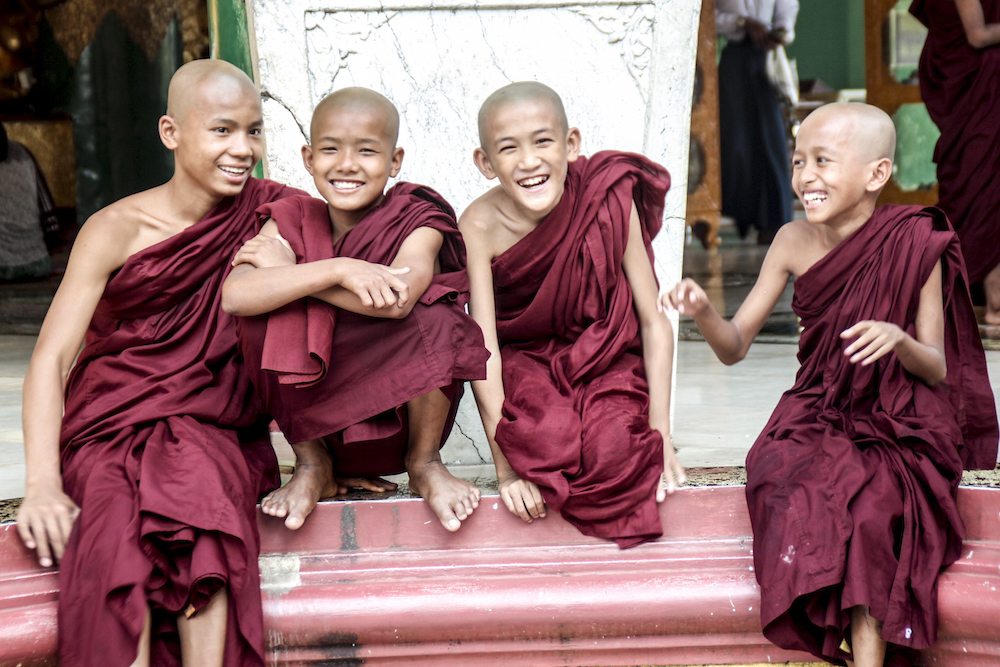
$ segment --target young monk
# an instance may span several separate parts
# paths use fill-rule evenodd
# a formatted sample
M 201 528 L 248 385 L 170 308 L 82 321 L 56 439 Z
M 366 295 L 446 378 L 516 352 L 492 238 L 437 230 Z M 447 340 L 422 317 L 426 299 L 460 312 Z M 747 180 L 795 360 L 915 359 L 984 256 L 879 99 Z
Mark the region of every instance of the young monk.
M 928 648 L 937 636 L 937 573 L 958 557 L 964 528 L 954 499 L 963 467 L 994 467 L 997 454 L 997 420 L 958 239 L 939 209 L 887 205 L 875 210 L 876 198 L 891 175 L 896 133 L 889 117 L 874 106 L 832 103 L 813 112 L 800 126 L 793 159 L 793 186 L 808 215 L 781 228 L 765 259 L 757 282 L 731 322 L 722 319 L 693 280 L 685 280 L 664 297 L 664 304 L 692 317 L 721 361 L 730 365 L 743 358 L 791 276 L 796 276 L 793 306 L 801 320 L 800 369 L 794 387 L 785 393 L 747 458 L 747 496 L 753 529 L 755 570 L 762 594 L 761 617 L 765 635 L 780 647 L 808 651 L 827 660 L 862 666 L 906 663 L 886 646 Z
M 245 73 L 222 61 L 198 60 L 179 68 L 169 85 L 167 114 L 159 120 L 160 139 L 174 153 L 175 171 L 168 183 L 119 201 L 91 216 L 78 234 L 65 275 L 42 326 L 24 384 L 23 417 L 27 469 L 26 494 L 17 518 L 19 534 L 45 567 L 60 559 L 59 658 L 61 666 L 149 664 L 264 665 L 255 504 L 259 496 L 277 485 L 277 464 L 247 376 L 239 360 L 234 320 L 220 309 L 220 291 L 235 251 L 254 234 L 254 210 L 264 202 L 301 192 L 250 177 L 262 149 L 262 116 L 259 93 Z
M 570 127 L 559 95 L 543 84 L 522 81 L 499 89 L 486 100 L 479 113 L 480 147 L 473 152 L 476 165 L 487 179 L 499 178 L 499 184 L 470 205 L 459 222 L 468 249 L 472 315 L 482 328 L 490 354 L 485 380 L 472 383 L 496 466 L 500 493 L 507 508 L 529 523 L 554 509 L 587 534 L 615 540 L 623 549 L 662 535 L 657 503 L 685 477 L 671 445 L 668 415 L 673 342 L 670 326 L 658 305 L 650 241 L 660 228 L 669 177 L 663 168 L 638 155 L 604 152 L 589 159 L 580 156 L 580 130 Z
M 315 109 L 311 125 L 311 145 L 302 146 L 303 160 L 324 200 L 300 196 L 260 208 L 261 233 L 239 251 L 223 291 L 223 307 L 240 318 L 240 342 L 257 389 L 296 453 L 297 466 L 291 482 L 262 500 L 262 509 L 297 530 L 320 498 L 345 493 L 352 485 L 379 492 L 396 488 L 377 476 L 407 471 L 411 490 L 423 496 L 447 530 L 456 531 L 479 503 L 480 489 L 449 474 L 438 453 L 450 433 L 465 379 L 483 378 L 487 354 L 477 325 L 464 311 L 467 294 L 463 246 L 451 207 L 432 189 L 403 182 L 384 193 L 388 179 L 398 174 L 405 151 L 396 145 L 399 123 L 398 111 L 384 96 L 364 88 L 346 88 L 327 96 Z

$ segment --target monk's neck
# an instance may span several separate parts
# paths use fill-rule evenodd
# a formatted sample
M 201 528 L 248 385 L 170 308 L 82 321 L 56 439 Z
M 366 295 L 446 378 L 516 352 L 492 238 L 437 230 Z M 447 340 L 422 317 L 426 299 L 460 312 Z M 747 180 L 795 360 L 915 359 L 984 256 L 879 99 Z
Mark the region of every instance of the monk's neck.
M 840 216 L 835 219 L 824 222 L 821 226 L 825 245 L 829 248 L 835 247 L 863 226 L 871 217 L 874 212 L 874 203 L 870 204 L 863 202 L 863 204 Z
M 384 199 L 384 195 L 380 195 L 375 201 L 361 209 L 348 211 L 337 209 L 328 203 L 327 207 L 332 229 L 334 243 L 356 227 L 368 213 L 381 204 Z
M 186 228 L 198 223 L 213 209 L 222 201 L 223 197 L 213 195 L 200 188 L 192 187 L 175 177 L 158 188 L 162 197 L 162 208 L 155 213 L 156 217 L 166 220 L 180 228 Z

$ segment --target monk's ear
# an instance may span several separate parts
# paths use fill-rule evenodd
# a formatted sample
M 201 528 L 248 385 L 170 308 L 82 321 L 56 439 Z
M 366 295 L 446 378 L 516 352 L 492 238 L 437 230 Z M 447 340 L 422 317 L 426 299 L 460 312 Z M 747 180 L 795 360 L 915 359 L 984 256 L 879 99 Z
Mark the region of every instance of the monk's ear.
M 865 189 L 870 192 L 878 192 L 882 190 L 891 178 L 893 165 L 891 160 L 887 158 L 882 158 L 872 163 L 869 181 Z
M 310 145 L 307 144 L 302 146 L 301 151 L 302 156 L 305 168 L 310 175 L 313 175 L 313 152 Z
M 158 122 L 158 130 L 160 139 L 163 144 L 168 150 L 173 151 L 178 147 L 178 136 L 180 128 L 178 123 L 173 117 L 166 115 L 162 115 Z
M 400 171 L 404 155 L 404 149 L 400 147 L 396 147 L 393 152 L 390 169 L 390 177 L 396 177 Z
M 575 127 L 568 129 L 566 142 L 567 146 L 567 157 L 569 162 L 574 162 L 579 156 L 582 143 L 582 137 L 579 129 Z
M 489 180 L 491 180 L 497 177 L 497 175 L 492 165 L 486 152 L 483 148 L 477 147 L 474 151 L 473 158 L 476 165 L 480 172 Z

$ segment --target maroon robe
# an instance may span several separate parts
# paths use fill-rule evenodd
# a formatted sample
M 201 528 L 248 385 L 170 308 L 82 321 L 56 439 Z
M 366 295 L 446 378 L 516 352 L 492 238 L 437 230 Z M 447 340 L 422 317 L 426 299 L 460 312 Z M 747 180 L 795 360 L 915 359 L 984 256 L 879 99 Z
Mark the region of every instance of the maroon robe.
M 869 605 L 872 616 L 884 622 L 883 637 L 893 644 L 914 648 L 928 647 L 937 638 L 937 573 L 958 557 L 964 528 L 954 501 L 963 466 L 993 468 L 997 454 L 997 420 L 958 240 L 939 209 L 888 205 L 877 209 L 871 219 L 796 280 L 793 307 L 802 323 L 799 357 L 801 364 L 794 387 L 785 393 L 747 458 L 747 497 L 754 534 L 754 563 L 761 589 L 763 633 L 777 645 L 840 661 L 851 656 L 837 648 L 848 631 L 848 610 L 855 605 Z M 932 388 L 906 371 L 894 353 L 868 366 L 850 363 L 843 353 L 842 331 L 865 319 L 894 323 L 913 336 L 920 291 L 938 260 L 942 261 L 947 380 Z
M 259 220 L 273 219 L 301 263 L 344 256 L 389 266 L 408 236 L 421 226 L 437 230 L 445 237 L 438 258 L 441 270 L 404 320 L 360 316 L 311 298 L 297 301 L 269 314 L 239 319 L 240 343 L 255 384 L 267 408 L 291 443 L 327 437 L 339 473 L 351 476 L 370 476 L 403 472 L 407 436 L 405 403 L 440 387 L 452 401 L 452 410 L 442 436 L 442 445 L 450 432 L 464 380 L 484 379 L 487 353 L 479 326 L 464 311 L 468 296 L 464 246 L 451 208 L 433 189 L 401 182 L 387 192 L 383 201 L 334 244 L 326 201 L 298 196 L 259 208 Z
M 941 131 L 934 153 L 939 186 L 939 206 L 948 215 L 959 235 L 970 279 L 974 283 L 981 281 L 988 272 L 1000 263 L 1000 83 L 1000 45 L 977 50 L 969 44 L 954 0 L 915 0 L 909 10 L 929 29 L 920 59 L 919 76 L 921 95 L 931 117 Z M 1000 22 L 1000 0 L 981 0 L 986 23 Z
M 248 375 L 238 354 L 234 319 L 221 310 L 221 288 L 236 250 L 254 234 L 254 210 L 264 202 L 301 192 L 269 181 L 250 179 L 239 196 L 225 199 L 196 225 L 131 256 L 109 281 L 86 335 L 85 346 L 68 380 L 61 448 L 64 489 L 81 508 L 60 569 L 59 640 L 61 665 L 127 666 L 134 660 L 146 610 L 153 607 L 153 665 L 180 664 L 173 617 L 192 607 L 200 609 L 218 589 L 229 587 L 226 665 L 264 665 L 264 651 L 257 555 L 259 549 L 255 505 L 259 496 L 278 485 L 277 465 Z
M 495 438 L 518 475 L 537 484 L 547 505 L 587 534 L 616 540 L 623 549 L 658 537 L 663 533 L 654 496 L 663 470 L 663 439 L 648 423 L 649 400 L 638 319 L 622 264 L 633 200 L 639 212 L 644 242 L 652 264 L 651 238 L 660 230 L 669 177 L 665 169 L 641 156 L 615 152 L 604 152 L 570 163 L 563 198 L 539 226 L 492 262 L 505 399 Z

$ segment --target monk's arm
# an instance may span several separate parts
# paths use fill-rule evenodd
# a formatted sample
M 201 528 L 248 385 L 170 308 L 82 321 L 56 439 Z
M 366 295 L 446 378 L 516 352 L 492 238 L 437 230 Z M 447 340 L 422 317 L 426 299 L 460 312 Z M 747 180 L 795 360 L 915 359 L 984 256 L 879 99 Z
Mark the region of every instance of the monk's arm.
M 649 390 L 649 425 L 661 433 L 664 445 L 665 488 L 657 490 L 657 499 L 661 501 L 665 498 L 664 491 L 671 494 L 675 489 L 675 484 L 685 482 L 684 471 L 677 460 L 671 437 L 669 415 L 673 354 L 673 333 L 668 319 L 657 305 L 658 293 L 654 272 L 645 248 L 637 209 L 633 203 L 630 219 L 628 239 L 622 262 L 623 269 L 632 291 L 633 305 L 639 319 L 645 371 Z
M 41 565 L 48 566 L 61 557 L 79 509 L 63 491 L 60 464 L 60 437 L 65 387 L 70 370 L 79 351 L 86 331 L 112 272 L 122 265 L 122 234 L 97 213 L 81 230 L 76 240 L 63 278 L 44 320 L 24 381 L 22 417 L 26 466 L 25 497 L 17 516 L 18 532 L 27 546 L 36 549 Z
M 986 23 L 981 0 L 955 0 L 956 4 L 967 40 L 972 47 L 980 49 L 995 45 L 1000 44 L 1000 23 Z
M 223 285 L 222 306 L 227 313 L 239 316 L 252 316 L 270 312 L 295 301 L 337 287 L 342 288 L 329 301 L 339 307 L 366 315 L 388 317 L 399 317 L 397 304 L 407 302 L 409 286 L 401 277 L 409 271 L 384 266 L 350 258 L 336 258 L 297 264 L 295 255 L 279 235 L 277 225 L 269 220 L 262 228 L 260 234 L 246 243 L 238 252 L 234 260 L 235 267 Z
M 755 337 L 776 305 L 787 284 L 790 274 L 788 257 L 794 252 L 798 241 L 796 231 L 786 224 L 778 231 L 766 256 L 755 284 L 732 320 L 726 321 L 713 307 L 702 289 L 692 279 L 685 279 L 662 298 L 664 306 L 676 309 L 679 313 L 691 316 L 720 361 L 727 365 L 735 364 L 745 357 Z
M 470 221 L 468 211 L 460 221 L 459 225 L 466 243 L 470 294 L 469 311 L 483 332 L 485 345 L 490 354 L 487 364 L 487 379 L 471 382 L 474 394 L 494 461 L 500 494 L 508 510 L 529 522 L 536 518 L 545 516 L 545 507 L 536 485 L 520 478 L 510 465 L 495 439 L 497 428 L 501 418 L 505 395 L 502 377 L 502 364 L 497 331 L 493 280 L 490 254 L 487 234 L 479 223 Z
M 401 270 L 408 269 L 408 272 L 398 274 L 396 278 L 407 286 L 405 300 L 399 295 L 397 302 L 380 308 L 367 308 L 357 294 L 346 287 L 337 285 L 310 295 L 316 298 L 349 311 L 374 317 L 402 319 L 407 316 L 432 282 L 435 272 L 435 262 L 444 240 L 442 233 L 429 227 L 422 227 L 415 230 L 406 238 L 389 268 Z
M 915 324 L 915 339 L 896 325 L 887 322 L 867 321 L 859 322 L 842 333 L 841 337 L 846 340 L 855 339 L 844 351 L 852 363 L 870 364 L 879 358 L 894 351 L 904 368 L 930 386 L 934 386 L 946 378 L 947 368 L 944 346 L 944 322 L 941 261 L 939 259 L 929 278 L 921 289 Z

